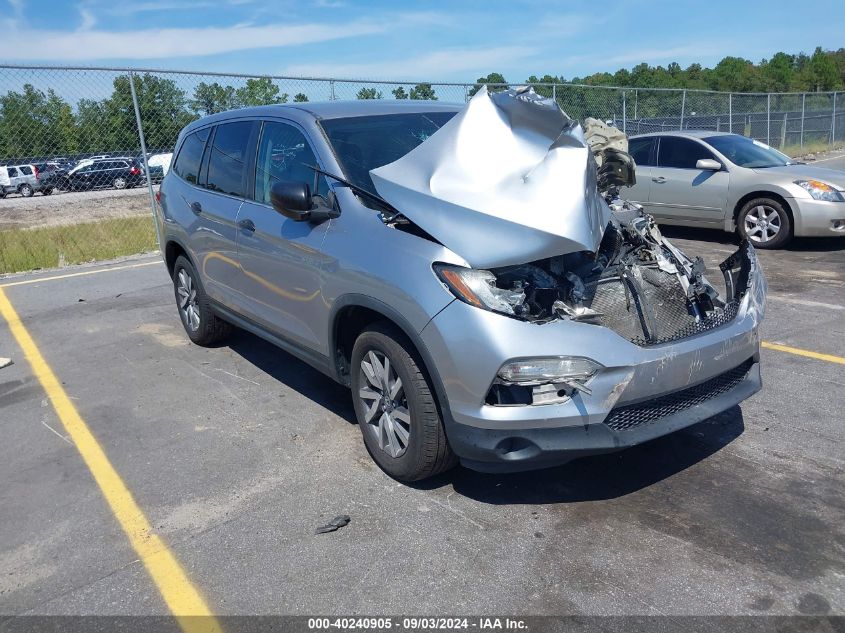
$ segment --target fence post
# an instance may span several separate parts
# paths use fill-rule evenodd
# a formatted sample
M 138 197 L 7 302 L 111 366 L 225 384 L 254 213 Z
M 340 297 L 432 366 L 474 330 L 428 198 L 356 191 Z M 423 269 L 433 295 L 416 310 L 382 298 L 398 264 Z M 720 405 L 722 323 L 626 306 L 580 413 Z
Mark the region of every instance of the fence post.
M 800 142 L 800 146 L 803 151 L 804 139 L 805 115 L 805 105 L 806 93 L 802 93 L 802 100 L 801 121 Z
M 138 132 L 146 179 L 153 222 L 156 233 L 157 243 L 161 246 L 158 224 L 155 217 L 155 199 L 154 194 L 147 157 L 146 147 L 139 107 L 134 81 L 135 76 L 133 71 L 129 71 L 129 78 L 130 90 Z
M 682 132 L 683 128 L 685 110 L 686 90 L 683 90 L 682 95 L 682 99 L 680 119 L 680 124 L 679 128 Z
M 788 113 L 784 111 L 783 124 L 782 122 L 780 141 L 780 148 L 782 151 L 786 144 L 786 140 L 788 121 Z
M 635 89 L 635 93 L 634 114 L 634 120 L 638 119 L 638 91 L 639 90 Z M 639 128 L 638 126 L 638 130 L 639 132 Z
M 728 93 L 729 106 L 728 108 L 729 112 L 729 133 L 733 133 L 732 126 L 732 93 Z
M 622 114 L 623 118 L 622 125 L 622 129 L 623 133 L 627 134 L 627 113 L 626 92 L 624 89 L 622 92 Z
M 771 145 L 770 133 L 771 117 L 770 100 L 771 94 L 767 92 L 767 142 L 766 140 L 767 145 Z
M 834 91 L 833 96 L 833 107 L 832 111 L 831 132 L 831 139 L 830 143 L 831 145 L 835 144 L 836 118 L 836 104 L 837 92 Z
M 556 84 L 552 84 L 552 97 L 555 103 L 557 104 L 556 91 Z
M 334 80 L 330 80 L 330 100 L 335 100 L 335 84 Z

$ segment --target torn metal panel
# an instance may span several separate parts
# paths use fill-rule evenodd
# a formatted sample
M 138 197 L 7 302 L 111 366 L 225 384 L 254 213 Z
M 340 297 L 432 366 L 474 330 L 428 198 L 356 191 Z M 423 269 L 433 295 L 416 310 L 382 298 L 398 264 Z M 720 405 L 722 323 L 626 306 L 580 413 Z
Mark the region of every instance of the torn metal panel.
M 540 97 L 529 88 L 490 94 L 482 87 L 465 108 L 428 139 L 398 160 L 369 172 L 378 193 L 415 224 L 477 268 L 500 267 L 578 251 L 596 251 L 610 218 L 610 209 L 596 189 L 596 165 L 579 124 L 568 117 L 552 100 Z

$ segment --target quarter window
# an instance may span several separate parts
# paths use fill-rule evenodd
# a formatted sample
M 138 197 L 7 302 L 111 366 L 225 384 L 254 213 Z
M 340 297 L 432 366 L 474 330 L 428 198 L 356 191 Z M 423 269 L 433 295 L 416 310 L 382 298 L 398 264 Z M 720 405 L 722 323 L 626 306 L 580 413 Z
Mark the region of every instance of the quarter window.
M 689 139 L 680 137 L 665 136 L 660 138 L 658 157 L 658 166 L 663 167 L 689 169 L 694 169 L 698 159 L 714 159 L 714 155 L 701 144 Z
M 212 190 L 240 197 L 244 196 L 243 185 L 243 178 L 248 144 L 253 123 L 249 121 L 219 124 L 214 135 L 209 162 L 208 172 L 207 187 Z
M 27 166 L 22 166 L 20 169 L 23 174 L 26 175 L 32 175 L 32 171 L 31 167 Z
M 256 201 L 270 204 L 270 189 L 274 183 L 282 181 L 305 182 L 314 187 L 315 173 L 309 166 L 317 165 L 315 156 L 304 134 L 294 126 L 278 122 L 265 122 L 262 133 L 257 156 L 254 197 Z M 314 192 L 324 196 L 328 189 L 324 178 L 320 177 L 318 181 L 318 190 Z
M 198 176 L 203 153 L 209 134 L 209 129 L 207 128 L 193 133 L 187 136 L 184 141 L 173 168 L 174 172 L 179 176 L 188 182 L 194 184 L 198 184 Z

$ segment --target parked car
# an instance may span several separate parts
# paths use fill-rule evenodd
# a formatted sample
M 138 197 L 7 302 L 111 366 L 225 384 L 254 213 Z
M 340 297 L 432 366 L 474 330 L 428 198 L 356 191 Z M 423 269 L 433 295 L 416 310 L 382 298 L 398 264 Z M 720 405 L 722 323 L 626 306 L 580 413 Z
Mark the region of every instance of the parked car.
M 67 174 L 64 180 L 64 188 L 71 190 L 80 190 L 104 187 L 110 187 L 121 189 L 137 186 L 144 183 L 144 174 L 142 168 L 134 158 L 118 157 L 119 158 L 95 159 L 90 159 L 82 161 Z
M 189 339 L 202 346 L 219 343 L 237 326 L 256 334 L 351 388 L 357 418 L 370 456 L 391 476 L 403 482 L 433 476 L 458 462 L 481 471 L 521 470 L 549 466 L 581 456 L 618 450 L 688 426 L 732 407 L 760 389 L 758 327 L 763 315 L 765 280 L 748 241 L 723 264 L 728 293 L 722 298 L 702 274 L 702 267 L 662 237 L 652 219 L 636 206 L 597 190 L 597 170 L 582 132 L 552 101 L 525 90 L 489 94 L 482 88 L 466 106 L 417 101 L 355 101 L 261 106 L 216 114 L 189 124 L 179 135 L 174 165 L 159 188 L 156 216 L 162 253 L 173 282 L 178 313 Z
M 34 166 L 37 172 L 37 178 L 40 190 L 43 195 L 50 195 L 54 190 L 61 189 L 68 173 L 58 162 L 49 161 L 51 162 L 37 163 Z
M 42 191 L 42 186 L 38 178 L 38 170 L 36 166 L 32 164 L 21 164 L 19 165 L 9 165 L 0 167 L 0 197 L 4 197 L 8 194 L 13 193 L 17 193 L 24 197 L 32 197 L 36 191 Z M 48 186 L 43 192 L 47 195 L 53 191 Z
M 147 165 L 150 174 L 150 178 L 153 183 L 160 183 L 166 173 L 169 169 L 172 158 L 172 153 L 161 153 L 157 154 L 150 154 L 147 158 Z M 143 168 L 144 163 L 143 158 L 143 154 L 136 159 Z
M 623 193 L 624 197 L 640 204 L 662 224 L 716 228 L 738 233 L 759 248 L 779 248 L 787 244 L 793 236 L 822 237 L 845 236 L 845 173 L 795 162 L 787 156 L 763 143 L 740 135 L 709 131 L 657 132 L 630 138 L 630 152 L 637 164 L 637 184 Z

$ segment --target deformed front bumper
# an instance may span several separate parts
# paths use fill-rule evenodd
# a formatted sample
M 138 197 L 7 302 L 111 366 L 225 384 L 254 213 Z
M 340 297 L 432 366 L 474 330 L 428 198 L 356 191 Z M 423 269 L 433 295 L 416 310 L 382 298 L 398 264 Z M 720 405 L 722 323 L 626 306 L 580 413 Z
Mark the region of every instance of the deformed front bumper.
M 505 317 L 455 301 L 438 314 L 420 334 L 437 367 L 447 401 L 444 408 L 447 436 L 454 451 L 469 468 L 487 471 L 526 470 L 562 463 L 578 457 L 623 449 L 702 421 L 743 401 L 761 388 L 758 327 L 764 311 L 765 282 L 750 248 L 754 269 L 734 320 L 718 327 L 683 339 L 649 347 L 638 346 L 605 328 L 571 321 L 557 321 L 540 325 Z M 583 356 L 604 366 L 588 383 L 592 393 L 576 392 L 561 403 L 506 406 L 487 404 L 486 396 L 501 365 L 513 359 L 551 356 Z

